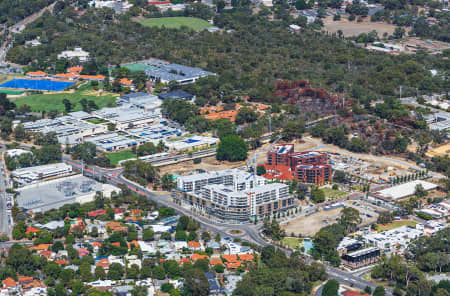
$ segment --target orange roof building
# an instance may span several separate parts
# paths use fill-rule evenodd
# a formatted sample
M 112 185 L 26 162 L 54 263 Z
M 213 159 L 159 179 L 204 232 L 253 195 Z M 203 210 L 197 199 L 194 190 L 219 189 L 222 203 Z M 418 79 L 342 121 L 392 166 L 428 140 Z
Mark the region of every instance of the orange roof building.
M 215 266 L 219 264 L 220 264 L 224 265 L 223 264 L 222 260 L 218 259 L 212 259 L 211 261 L 210 259 L 210 264 L 211 266 Z
M 133 216 L 138 217 L 136 216 L 141 216 L 142 214 L 142 210 L 140 209 L 131 209 L 130 211 L 130 215 Z
M 120 222 L 109 222 L 107 223 L 106 224 L 106 228 L 108 228 L 112 230 L 114 233 L 114 231 L 123 232 L 127 232 L 128 228 L 127 227 L 121 226 Z
M 178 263 L 180 264 L 178 265 L 183 265 L 185 263 L 190 262 L 190 259 L 188 258 L 181 258 Z
M 113 246 L 120 247 L 121 246 L 120 242 L 115 242 L 111 243 Z
M 35 250 L 38 251 L 49 250 L 47 249 L 53 245 L 51 244 L 38 244 L 40 245 L 32 246 L 30 248 Z
M 211 120 L 223 119 L 227 119 L 231 121 L 231 122 L 235 122 L 235 119 L 238 113 L 238 111 L 236 110 L 226 110 L 228 111 L 223 111 L 215 113 L 212 113 L 201 115 L 205 118 Z
M 192 248 L 200 248 L 201 246 L 200 242 L 193 241 L 189 241 L 188 244 L 189 247 Z
M 207 255 L 203 255 L 195 253 L 196 254 L 191 255 L 191 257 L 190 257 L 192 262 L 195 262 L 200 259 L 206 259 L 207 261 L 208 257 Z
M 18 281 L 21 285 L 25 284 L 29 284 L 29 283 L 33 282 L 34 279 L 32 277 L 20 276 L 18 277 Z
M 94 247 L 98 247 L 99 248 L 103 245 L 101 244 L 103 243 L 99 242 L 96 241 L 92 243 L 93 248 Z
M 253 254 L 240 254 L 238 255 L 240 260 L 242 261 L 246 261 L 248 262 L 253 261 L 254 257 Z
M 67 69 L 67 73 L 80 73 L 83 69 L 83 67 L 79 66 L 74 66 L 76 67 L 71 67 Z
M 40 229 L 31 227 L 28 227 L 26 231 L 27 236 L 29 233 L 33 233 L 34 234 L 40 232 L 38 231 L 42 231 Z
M 225 264 L 227 268 L 227 269 L 231 270 L 239 268 L 241 265 L 241 261 L 237 261 L 235 262 L 225 262 Z
M 237 255 L 231 254 L 233 255 L 222 255 L 222 259 L 223 259 L 228 262 L 237 262 L 238 260 Z
M 137 241 L 135 240 L 127 243 L 129 249 L 131 249 L 134 244 L 135 247 L 139 247 L 139 245 Z
M 48 259 L 52 258 L 53 252 L 48 250 L 42 250 L 44 251 L 40 251 L 39 254 L 42 256 L 46 257 Z
M 127 86 L 132 86 L 133 82 L 134 81 L 132 81 L 127 78 L 123 78 L 119 80 L 120 84 Z
M 7 278 L 6 279 L 2 281 L 4 287 L 6 287 L 11 288 L 16 287 L 16 282 L 13 278 L 9 277 Z
M 57 260 L 53 261 L 59 265 L 67 265 L 69 263 L 68 260 L 62 259 L 55 259 Z
M 58 78 L 69 79 L 74 79 L 78 77 L 79 75 L 76 73 L 57 73 L 59 74 L 55 74 L 54 77 Z
M 32 77 L 43 77 L 47 76 L 47 73 L 46 73 L 42 71 L 35 71 L 33 72 L 29 72 L 25 75 Z
M 100 261 L 96 263 L 96 266 L 103 267 L 105 269 L 109 269 L 109 265 L 110 265 L 108 261 L 108 259 L 101 259 Z

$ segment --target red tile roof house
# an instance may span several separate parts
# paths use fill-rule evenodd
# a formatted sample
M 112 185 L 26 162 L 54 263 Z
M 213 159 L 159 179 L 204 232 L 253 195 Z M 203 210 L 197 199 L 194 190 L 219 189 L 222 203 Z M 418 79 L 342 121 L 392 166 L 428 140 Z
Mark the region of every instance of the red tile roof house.
M 22 285 L 29 284 L 33 282 L 35 280 L 32 277 L 20 276 L 19 275 L 18 280 L 19 284 Z
M 69 263 L 68 260 L 62 259 L 55 259 L 57 260 L 53 261 L 59 265 L 67 265 Z
M 115 208 L 114 211 L 115 214 L 124 213 L 124 209 L 120 208 Z
M 108 259 L 101 259 L 100 261 L 96 263 L 96 266 L 101 267 L 103 267 L 105 271 L 108 271 L 109 269 L 110 263 L 109 265 Z
M 195 253 L 192 256 L 191 254 L 191 258 L 190 256 L 192 262 L 194 263 L 198 260 L 200 259 L 204 259 L 208 260 L 209 257 L 206 255 L 202 255 Z
M 2 281 L 4 289 L 5 288 L 15 288 L 17 284 L 16 285 L 16 281 L 13 278 L 10 277 L 6 278 L 6 279 Z
M 88 252 L 90 251 L 84 248 L 79 248 L 81 249 L 78 249 L 79 256 L 81 257 L 88 256 L 90 252 Z
M 88 212 L 87 215 L 92 218 L 95 218 L 99 216 L 104 215 L 106 214 L 106 210 L 102 209 L 98 209 L 100 210 L 96 210 Z
M 53 260 L 55 257 L 55 253 L 51 251 L 47 250 L 44 250 L 39 252 L 40 255 L 45 257 L 48 260 Z
M 184 263 L 190 262 L 190 259 L 188 258 L 181 258 L 178 262 L 181 267 Z
M 198 250 L 202 247 L 201 246 L 200 242 L 193 241 L 189 241 L 188 244 L 188 245 L 190 249 L 196 251 L 194 250 Z
M 42 230 L 36 228 L 30 227 L 28 227 L 26 231 L 26 235 L 28 235 L 30 233 L 36 234 L 37 233 Z

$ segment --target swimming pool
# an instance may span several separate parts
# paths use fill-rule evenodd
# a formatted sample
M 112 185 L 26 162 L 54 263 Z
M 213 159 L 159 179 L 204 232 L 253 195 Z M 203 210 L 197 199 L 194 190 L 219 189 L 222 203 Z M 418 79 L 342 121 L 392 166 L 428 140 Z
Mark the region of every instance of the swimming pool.
M 300 244 L 300 246 L 304 248 L 304 252 L 305 254 L 309 254 L 309 251 L 313 249 L 314 247 L 313 243 L 311 239 L 304 239 Z
M 20 79 L 13 79 L 0 85 L 1 88 L 27 89 L 35 90 L 52 91 L 61 91 L 75 83 L 69 82 L 60 81 L 44 80 Z

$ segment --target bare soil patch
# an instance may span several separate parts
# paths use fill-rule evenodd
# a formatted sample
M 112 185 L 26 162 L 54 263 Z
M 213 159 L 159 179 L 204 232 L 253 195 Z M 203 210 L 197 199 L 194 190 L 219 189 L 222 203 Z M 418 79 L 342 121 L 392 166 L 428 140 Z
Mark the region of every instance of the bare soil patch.
M 342 31 L 344 36 L 347 37 L 356 36 L 362 33 L 368 33 L 374 30 L 377 31 L 379 37 L 382 37 L 385 32 L 392 36 L 396 26 L 391 24 L 366 21 L 361 22 L 353 21 L 351 22 L 346 19 L 342 19 L 339 21 L 333 21 L 333 17 L 330 16 L 324 19 L 324 29 L 329 32 L 336 33 L 340 30 Z

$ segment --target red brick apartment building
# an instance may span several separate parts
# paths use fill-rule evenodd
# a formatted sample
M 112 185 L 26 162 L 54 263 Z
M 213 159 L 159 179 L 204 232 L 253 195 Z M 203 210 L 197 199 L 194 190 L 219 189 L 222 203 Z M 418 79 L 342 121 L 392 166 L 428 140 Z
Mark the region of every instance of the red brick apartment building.
M 303 183 L 310 183 L 320 185 L 330 181 L 332 176 L 332 167 L 327 164 L 328 160 L 327 154 L 318 151 L 294 152 L 294 144 L 286 144 L 284 145 L 277 145 L 268 152 L 268 163 L 265 168 L 270 170 L 266 177 L 284 180 L 288 180 L 285 175 L 286 167 L 290 167 L 289 171 L 292 177 Z M 277 174 L 273 172 L 278 168 L 281 168 L 277 171 L 284 172 Z

